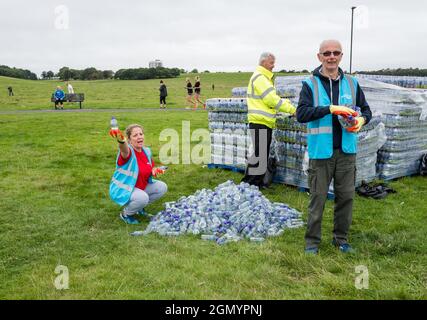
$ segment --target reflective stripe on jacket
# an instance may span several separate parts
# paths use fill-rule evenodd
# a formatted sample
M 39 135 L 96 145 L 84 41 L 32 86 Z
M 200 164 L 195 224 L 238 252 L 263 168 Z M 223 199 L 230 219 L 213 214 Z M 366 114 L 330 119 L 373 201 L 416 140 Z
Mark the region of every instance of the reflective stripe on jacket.
M 129 145 L 131 156 L 129 160 L 125 164 L 121 166 L 117 165 L 117 162 L 120 155 L 120 150 L 116 159 L 116 169 L 111 180 L 109 190 L 110 197 L 113 201 L 122 206 L 126 204 L 129 200 L 134 189 L 139 173 L 139 169 L 136 157 L 133 148 Z M 151 150 L 147 147 L 143 147 L 143 150 L 151 166 Z M 152 183 L 152 177 L 150 176 L 148 183 Z
M 261 66 L 258 66 L 250 79 L 247 91 L 248 119 L 248 123 L 255 123 L 265 125 L 270 128 L 275 127 L 277 112 L 281 112 L 293 114 L 296 109 L 288 99 L 281 99 L 277 94 L 273 84 L 273 73 Z
M 328 114 L 322 118 L 314 121 L 308 122 L 307 127 L 307 133 L 308 153 L 310 159 L 327 159 L 331 157 L 333 153 L 333 133 L 332 114 Z M 356 105 L 356 96 L 357 80 L 354 78 L 346 75 L 340 80 L 339 87 L 340 94 L 339 99 L 339 105 L 351 107 Z M 319 78 L 315 76 L 313 76 L 303 81 L 308 84 L 313 94 L 313 107 L 327 108 L 331 105 L 331 101 Z M 352 133 L 342 128 L 342 152 L 350 154 L 355 154 L 357 151 L 357 143 L 358 137 L 356 133 Z

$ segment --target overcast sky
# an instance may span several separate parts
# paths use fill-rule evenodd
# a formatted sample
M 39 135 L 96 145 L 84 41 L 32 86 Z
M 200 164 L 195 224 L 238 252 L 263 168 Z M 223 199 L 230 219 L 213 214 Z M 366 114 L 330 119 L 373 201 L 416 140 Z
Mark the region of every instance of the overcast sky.
M 102 70 L 109 69 L 116 71 L 121 68 L 138 67 L 147 67 L 150 60 L 161 59 L 166 67 L 217 71 L 253 71 L 261 52 L 270 51 L 276 54 L 276 69 L 313 69 L 318 63 L 316 56 L 319 44 L 324 39 L 334 38 L 342 41 L 344 54 L 342 67 L 348 71 L 350 52 L 351 7 L 356 5 L 353 53 L 353 70 L 368 70 L 384 68 L 411 67 L 427 68 L 427 0 L 392 1 L 380 0 L 375 1 L 343 0 L 311 1 L 257 0 L 181 0 L 177 1 L 129 0 L 114 1 L 104 0 L 65 0 L 59 1 L 1 0 L 0 5 L 0 64 L 28 69 L 39 74 L 46 69 L 56 71 L 63 66 L 80 69 L 92 66 Z

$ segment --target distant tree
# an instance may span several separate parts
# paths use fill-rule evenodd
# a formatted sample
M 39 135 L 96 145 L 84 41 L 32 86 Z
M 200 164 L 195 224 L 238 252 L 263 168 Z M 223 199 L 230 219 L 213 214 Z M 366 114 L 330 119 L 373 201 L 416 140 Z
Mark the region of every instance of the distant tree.
M 102 72 L 93 67 L 91 67 L 83 70 L 81 74 L 81 79 L 84 80 L 93 80 L 102 79 Z
M 102 70 L 103 78 L 104 79 L 112 79 L 114 76 L 114 72 L 111 70 L 104 70 L 103 72 Z
M 54 75 L 53 71 L 48 71 L 46 74 L 48 79 L 52 79 L 54 76 Z
M 301 71 L 303 72 L 301 73 L 311 73 L 307 70 L 305 69 Z
M 194 69 L 189 73 L 198 73 L 198 71 L 195 67 L 195 69 Z
M 202 73 L 210 73 L 210 71 L 208 70 L 206 70 Z
M 58 77 L 62 80 L 63 80 L 67 81 L 71 79 L 71 74 L 72 76 L 71 70 L 67 67 L 63 67 L 59 70 L 58 75 Z
M 42 79 L 45 80 L 47 77 L 47 72 L 45 71 L 44 70 L 41 74 Z

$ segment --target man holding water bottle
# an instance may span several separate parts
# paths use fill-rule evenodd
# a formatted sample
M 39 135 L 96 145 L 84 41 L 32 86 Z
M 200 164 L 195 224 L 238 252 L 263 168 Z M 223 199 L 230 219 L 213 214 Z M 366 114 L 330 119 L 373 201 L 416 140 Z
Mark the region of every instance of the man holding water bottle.
M 321 237 L 321 223 L 330 183 L 334 180 L 335 205 L 334 210 L 334 227 L 332 244 L 342 252 L 347 253 L 354 251 L 348 242 L 348 234 L 352 219 L 353 200 L 355 192 L 357 140 L 357 133 L 363 125 L 370 121 L 372 114 L 363 92 L 356 79 L 345 74 L 339 66 L 343 55 L 341 43 L 336 40 L 326 40 L 321 43 L 317 56 L 322 65 L 313 71 L 312 76 L 303 81 L 303 85 L 300 95 L 297 111 L 297 120 L 302 123 L 307 123 L 307 136 L 309 159 L 309 178 L 310 198 L 307 227 L 305 238 L 305 252 L 311 254 L 318 254 Z M 351 124 L 347 126 L 341 126 L 338 116 L 347 119 Z M 357 107 L 361 108 L 359 112 L 355 111 Z

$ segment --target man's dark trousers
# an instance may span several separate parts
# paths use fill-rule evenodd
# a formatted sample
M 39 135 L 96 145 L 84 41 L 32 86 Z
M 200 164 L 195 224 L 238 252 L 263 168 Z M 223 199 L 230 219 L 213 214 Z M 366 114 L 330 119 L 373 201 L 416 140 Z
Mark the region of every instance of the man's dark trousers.
M 249 158 L 244 177 L 241 181 L 251 184 L 251 185 L 262 186 L 264 177 L 267 167 L 268 156 L 270 151 L 270 146 L 272 138 L 272 129 L 266 126 L 261 124 L 249 123 L 249 127 L 251 135 L 252 144 L 254 147 L 254 152 Z M 253 174 L 251 171 L 254 170 L 262 172 L 255 172 L 259 174 Z M 258 162 L 256 158 L 260 157 Z M 260 149 L 261 151 L 261 158 L 260 155 Z M 264 151 L 266 146 L 266 152 Z M 263 132 L 263 134 L 259 133 Z
M 321 225 L 323 213 L 331 180 L 334 179 L 334 192 L 335 196 L 334 219 L 334 225 L 333 236 L 337 244 L 342 244 L 347 243 L 348 238 L 348 234 L 352 219 L 352 210 L 355 191 L 356 163 L 356 154 L 344 154 L 340 149 L 335 149 L 331 158 L 327 159 L 310 159 L 309 164 L 309 176 L 310 200 L 307 227 L 305 238 L 307 248 L 318 247 L 321 240 Z

